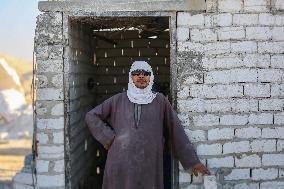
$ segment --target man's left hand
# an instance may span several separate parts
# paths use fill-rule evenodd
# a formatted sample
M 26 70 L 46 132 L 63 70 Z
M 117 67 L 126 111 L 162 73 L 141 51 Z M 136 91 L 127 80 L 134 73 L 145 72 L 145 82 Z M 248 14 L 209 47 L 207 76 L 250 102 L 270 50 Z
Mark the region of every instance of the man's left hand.
M 194 165 L 192 169 L 192 174 L 194 174 L 194 176 L 198 176 L 198 173 L 201 173 L 203 175 L 210 175 L 210 171 L 208 170 L 206 166 L 205 166 L 201 163 L 197 163 L 199 164 Z

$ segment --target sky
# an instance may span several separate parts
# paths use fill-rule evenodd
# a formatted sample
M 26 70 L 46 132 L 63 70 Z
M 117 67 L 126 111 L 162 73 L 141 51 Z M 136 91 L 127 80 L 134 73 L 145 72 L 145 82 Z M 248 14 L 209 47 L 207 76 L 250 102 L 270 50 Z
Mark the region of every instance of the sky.
M 0 54 L 4 54 L 12 56 L 18 58 L 25 59 L 31 61 L 33 52 L 33 42 L 35 30 L 36 22 L 36 17 L 39 13 L 37 6 L 38 0 L 0 0 Z

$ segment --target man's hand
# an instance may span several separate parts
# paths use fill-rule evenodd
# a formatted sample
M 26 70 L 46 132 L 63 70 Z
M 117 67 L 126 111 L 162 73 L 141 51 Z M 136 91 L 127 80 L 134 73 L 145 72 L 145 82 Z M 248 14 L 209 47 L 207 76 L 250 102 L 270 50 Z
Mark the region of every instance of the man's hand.
M 203 175 L 210 175 L 210 171 L 208 170 L 206 166 L 205 166 L 201 163 L 197 163 L 199 164 L 194 165 L 192 169 L 192 173 L 191 174 L 195 175 L 193 176 L 198 176 L 198 172 L 202 174 Z

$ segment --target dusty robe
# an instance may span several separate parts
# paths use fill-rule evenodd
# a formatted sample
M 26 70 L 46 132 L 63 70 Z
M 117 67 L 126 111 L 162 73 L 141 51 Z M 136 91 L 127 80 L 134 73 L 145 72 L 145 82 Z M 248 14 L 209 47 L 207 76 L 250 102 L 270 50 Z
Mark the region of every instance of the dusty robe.
M 85 120 L 92 134 L 102 145 L 106 146 L 112 143 L 109 149 L 104 172 L 103 183 L 103 189 L 163 189 L 163 148 L 164 146 L 163 127 L 168 130 L 172 144 L 174 155 L 181 163 L 185 169 L 187 169 L 200 162 L 196 154 L 181 125 L 176 113 L 167 99 L 159 92 L 156 97 L 150 104 L 141 105 L 141 113 L 140 120 L 137 127 L 135 126 L 134 113 L 134 103 L 130 102 L 125 92 L 113 96 L 87 113 Z

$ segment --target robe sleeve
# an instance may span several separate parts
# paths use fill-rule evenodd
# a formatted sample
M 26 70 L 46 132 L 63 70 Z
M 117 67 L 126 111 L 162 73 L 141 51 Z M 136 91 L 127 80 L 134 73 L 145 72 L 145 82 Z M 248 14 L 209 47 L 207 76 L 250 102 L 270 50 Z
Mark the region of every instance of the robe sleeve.
M 200 161 L 192 145 L 187 136 L 175 111 L 172 107 L 169 101 L 165 97 L 165 106 L 164 118 L 165 126 L 167 127 L 173 152 L 174 157 L 178 159 L 181 163 L 184 169 L 186 170 L 192 167 L 198 163 L 200 163 Z
M 86 114 L 85 119 L 85 121 L 90 131 L 94 138 L 102 144 L 105 148 L 111 144 L 115 136 L 115 133 L 113 129 L 109 126 L 108 125 L 106 121 L 109 116 L 111 115 L 112 103 L 112 98 L 109 98 L 101 104 L 97 106 Z

